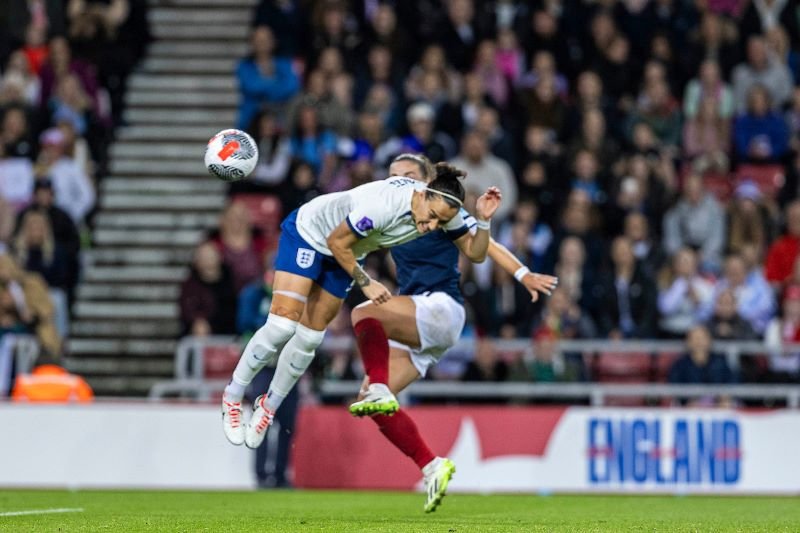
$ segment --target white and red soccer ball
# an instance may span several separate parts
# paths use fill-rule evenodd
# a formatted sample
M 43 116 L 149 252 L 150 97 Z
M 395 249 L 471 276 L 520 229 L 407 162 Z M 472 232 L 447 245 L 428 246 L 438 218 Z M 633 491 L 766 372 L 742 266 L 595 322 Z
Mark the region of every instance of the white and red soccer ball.
M 225 181 L 236 181 L 246 178 L 254 169 L 258 160 L 258 147 L 253 138 L 245 132 L 235 129 L 228 129 L 219 132 L 209 140 L 205 154 L 205 164 L 209 172 L 216 177 Z

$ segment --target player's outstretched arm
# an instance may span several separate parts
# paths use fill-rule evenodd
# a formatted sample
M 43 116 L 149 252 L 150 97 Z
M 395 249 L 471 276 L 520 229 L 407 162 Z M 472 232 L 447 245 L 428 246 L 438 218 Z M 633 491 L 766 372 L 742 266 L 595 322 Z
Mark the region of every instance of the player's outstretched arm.
M 559 282 L 557 277 L 532 272 L 515 257 L 506 247 L 492 239 L 490 239 L 488 250 L 489 257 L 508 273 L 513 275 L 531 294 L 533 302 L 537 301 L 540 292 L 545 294 L 550 295 Z
M 327 239 L 327 245 L 334 257 L 342 268 L 352 276 L 356 285 L 360 287 L 365 296 L 377 305 L 383 303 L 391 299 L 391 294 L 385 286 L 375 280 L 371 279 L 358 263 L 352 250 L 353 246 L 358 242 L 358 238 L 353 232 L 345 221 L 335 228 Z
M 461 252 L 473 262 L 478 263 L 483 262 L 487 256 L 490 237 L 490 222 L 491 218 L 499 207 L 502 200 L 502 195 L 497 187 L 490 187 L 485 193 L 478 198 L 476 206 L 477 231 L 473 234 L 467 233 L 454 241 L 459 248 Z

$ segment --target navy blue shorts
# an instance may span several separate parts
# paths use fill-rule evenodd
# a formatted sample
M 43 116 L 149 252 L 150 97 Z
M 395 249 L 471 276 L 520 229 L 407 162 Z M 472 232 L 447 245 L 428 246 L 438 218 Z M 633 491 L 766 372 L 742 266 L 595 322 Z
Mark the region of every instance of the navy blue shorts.
M 338 263 L 333 257 L 325 255 L 317 251 L 306 241 L 302 237 L 297 230 L 296 225 L 297 210 L 293 210 L 284 220 L 281 225 L 281 234 L 274 266 L 276 271 L 283 271 L 310 279 L 329 293 L 344 300 L 353 283 L 353 279 Z

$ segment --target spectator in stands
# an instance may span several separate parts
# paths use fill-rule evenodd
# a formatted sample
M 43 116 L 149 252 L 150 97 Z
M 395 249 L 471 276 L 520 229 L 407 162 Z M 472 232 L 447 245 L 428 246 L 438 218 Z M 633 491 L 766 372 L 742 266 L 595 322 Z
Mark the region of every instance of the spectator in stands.
M 279 57 L 274 54 L 276 46 L 272 30 L 267 25 L 254 28 L 251 38 L 251 54 L 239 62 L 236 73 L 239 84 L 241 99 L 237 124 L 240 129 L 245 129 L 262 106 L 270 106 L 280 111 L 282 106 L 300 89 L 299 80 L 293 69 L 290 58 Z
M 736 296 L 732 289 L 727 289 L 717 296 L 713 314 L 707 323 L 707 326 L 713 338 L 717 340 L 755 340 L 759 338 L 758 334 L 754 331 L 750 323 L 741 316 L 737 310 L 737 306 Z
M 718 201 L 704 189 L 702 178 L 694 173 L 685 178 L 683 193 L 678 203 L 665 214 L 663 221 L 663 244 L 667 255 L 674 256 L 680 248 L 687 246 L 699 251 L 702 271 L 716 272 L 720 269 L 725 236 L 724 213 Z
M 5 157 L 14 158 L 23 158 L 32 159 L 34 154 L 35 147 L 32 136 L 28 117 L 24 108 L 16 105 L 14 105 L 5 109 L 0 127 L 0 153 L 5 154 Z
M 521 47 L 517 36 L 511 28 L 499 28 L 497 36 L 497 47 L 495 55 L 495 59 L 508 84 L 516 85 L 523 73 L 525 58 L 525 54 Z
M 366 95 L 372 86 L 379 85 L 387 87 L 395 97 L 400 94 L 402 85 L 395 60 L 389 48 L 383 45 L 374 45 L 369 49 L 366 59 L 366 64 L 356 71 L 356 78 L 355 89 L 347 92 L 353 95 L 351 99 L 360 104 L 364 101 Z
M 477 125 L 480 111 L 485 108 L 494 106 L 491 98 L 487 95 L 481 77 L 471 73 L 464 76 L 464 97 L 452 98 L 441 106 L 437 114 L 437 127 L 454 138 L 461 138 L 465 132 L 474 129 Z
M 68 213 L 76 225 L 80 225 L 95 205 L 95 190 L 87 175 L 74 159 L 67 155 L 67 140 L 63 132 L 57 128 L 51 128 L 42 133 L 40 140 L 41 149 L 36 164 L 36 173 L 38 177 L 51 179 L 54 190 L 56 205 Z
M 701 307 L 709 304 L 713 297 L 713 284 L 699 275 L 697 265 L 697 254 L 690 248 L 681 248 L 672 258 L 670 266 L 664 269 L 659 277 L 658 307 L 661 317 L 659 323 L 661 334 L 664 338 L 684 338 L 689 330 L 697 321 Z
M 791 104 L 785 115 L 785 120 L 791 137 L 789 143 L 790 149 L 796 154 L 800 154 L 800 83 L 793 89 Z
M 590 316 L 583 312 L 577 301 L 571 298 L 568 290 L 558 287 L 544 303 L 544 307 L 534 326 L 533 332 L 534 339 L 538 339 L 542 331 L 550 334 L 554 340 L 561 339 L 570 339 L 593 338 L 597 336 L 596 327 Z
M 764 332 L 765 327 L 775 312 L 775 304 L 773 292 L 762 276 L 748 274 L 748 268 L 742 256 L 733 254 L 728 256 L 725 262 L 724 276 L 717 281 L 712 302 L 701 307 L 699 316 L 701 320 L 706 321 L 710 319 L 719 297 L 727 290 L 731 290 L 736 297 L 738 313 L 749 322 L 755 332 L 760 335 Z
M 572 177 L 571 186 L 572 190 L 580 190 L 586 193 L 594 204 L 604 204 L 608 198 L 604 189 L 607 189 L 606 178 L 602 175 L 600 166 L 594 153 L 589 150 L 584 149 L 577 152 L 572 161 Z
M 600 108 L 585 109 L 578 135 L 574 136 L 569 148 L 569 159 L 574 160 L 576 154 L 581 150 L 588 150 L 594 154 L 601 168 L 609 168 L 618 158 L 620 150 L 617 143 L 607 130 L 605 116 Z
M 288 104 L 283 122 L 290 128 L 289 134 L 294 134 L 293 128 L 297 126 L 300 109 L 304 106 L 310 105 L 317 108 L 319 122 L 322 127 L 333 131 L 341 135 L 349 135 L 353 125 L 354 117 L 352 110 L 345 106 L 335 94 L 334 90 L 339 85 L 338 78 L 328 79 L 323 71 L 318 68 L 309 72 L 306 78 L 304 91 L 296 94 Z M 279 114 L 278 119 L 282 119 Z
M 47 108 L 62 78 L 70 74 L 75 76 L 80 82 L 81 89 L 87 94 L 91 102 L 91 108 L 95 116 L 102 121 L 107 121 L 111 118 L 103 112 L 98 93 L 99 85 L 93 67 L 85 61 L 73 58 L 69 43 L 64 37 L 54 37 L 49 44 L 49 53 L 47 62 L 43 65 L 40 75 L 42 84 L 41 91 L 41 108 Z
M 0 254 L 5 253 L 7 245 L 14 230 L 14 211 L 10 205 L 0 195 Z
M 248 131 L 257 143 L 259 152 L 259 158 L 255 169 L 248 179 L 231 183 L 230 194 L 253 192 L 268 194 L 277 194 L 284 181 L 287 179 L 291 162 L 291 152 L 289 140 L 280 124 L 277 115 L 271 110 L 262 110 L 254 116 Z
M 298 0 L 262 0 L 257 4 L 253 25 L 257 27 L 266 25 L 270 27 L 274 34 L 277 44 L 276 55 L 283 57 L 305 56 L 305 38 L 308 34 L 308 14 L 305 10 L 305 3 Z
M 248 209 L 243 203 L 234 201 L 226 207 L 220 218 L 219 231 L 211 234 L 210 241 L 216 248 L 223 262 L 231 274 L 231 280 L 236 295 L 246 285 L 260 279 L 263 269 L 263 259 L 268 245 L 261 231 L 253 226 Z
M 54 319 L 55 313 L 52 301 L 48 293 L 47 285 L 44 280 L 39 274 L 26 272 L 20 269 L 12 257 L 8 254 L 0 254 L 0 285 L 8 288 L 14 299 L 18 314 L 28 331 L 34 333 L 43 351 L 58 356 L 61 352 L 61 339 L 56 329 Z
M 692 119 L 700 112 L 702 103 L 706 100 L 712 100 L 716 106 L 717 116 L 721 119 L 730 119 L 733 115 L 735 110 L 732 90 L 722 77 L 719 64 L 714 59 L 705 59 L 700 65 L 699 75 L 688 83 L 685 89 L 683 107 L 684 114 L 687 119 Z
M 727 225 L 729 229 L 727 237 L 726 250 L 732 253 L 742 253 L 744 246 L 753 246 L 762 255 L 772 239 L 772 220 L 769 209 L 763 200 L 762 195 L 757 185 L 749 180 L 744 180 L 736 187 L 733 200 L 729 205 L 727 211 Z
M 732 80 L 735 106 L 738 113 L 745 113 L 750 105 L 750 96 L 753 89 L 757 86 L 763 87 L 769 95 L 768 108 L 772 110 L 780 109 L 790 98 L 793 85 L 791 75 L 787 66 L 768 49 L 764 37 L 758 35 L 750 36 L 747 42 L 747 61 L 738 65 L 733 71 Z
M 540 220 L 538 207 L 533 200 L 524 200 L 517 205 L 511 220 L 505 222 L 500 228 L 498 235 L 498 241 L 514 252 L 515 233 L 518 227 L 523 230 L 522 236 L 525 243 L 525 249 L 530 253 L 530 263 L 525 263 L 530 266 L 532 270 L 538 272 L 543 270 L 544 262 L 547 251 L 553 240 L 553 233 L 549 226 Z
M 311 165 L 301 160 L 302 161 L 294 161 L 289 172 L 289 178 L 284 183 L 279 195 L 285 212 L 290 212 L 322 193 L 318 186 L 314 171 Z
M 789 133 L 787 126 L 782 116 L 777 112 L 771 109 L 770 100 L 770 95 L 767 88 L 761 85 L 753 85 L 748 94 L 748 104 L 746 112 L 738 116 L 734 122 L 733 133 L 736 152 L 739 158 L 757 163 L 779 162 L 788 151 Z
M 648 276 L 654 279 L 665 260 L 663 249 L 658 244 L 656 240 L 651 234 L 648 220 L 646 216 L 639 212 L 631 212 L 625 217 L 623 235 L 629 239 L 633 247 L 634 255 L 646 272 Z
M 635 338 L 651 338 L 655 336 L 657 321 L 657 291 L 653 279 L 649 277 L 635 257 L 632 244 L 627 237 L 617 237 L 613 242 L 611 248 L 612 270 L 605 275 L 599 287 L 602 294 L 599 298 L 603 303 L 598 315 L 598 324 L 601 334 L 612 339 Z
M 566 108 L 558 94 L 555 74 L 550 73 L 539 78 L 534 86 L 530 89 L 524 89 L 520 90 L 518 97 L 525 113 L 525 120 L 527 124 L 543 127 L 554 132 L 557 137 L 561 138 L 567 123 Z
M 771 380 L 778 382 L 796 382 L 800 374 L 800 351 L 786 351 L 783 345 L 800 343 L 800 285 L 789 285 L 784 292 L 781 316 L 773 318 L 768 325 L 765 334 L 765 343 L 769 352 L 769 368 Z
M 505 109 L 509 103 L 511 97 L 509 84 L 507 79 L 496 60 L 497 49 L 495 41 L 489 39 L 485 39 L 480 42 L 476 50 L 475 61 L 472 72 L 483 80 L 483 84 L 487 92 L 500 109 Z
M 783 283 L 791 276 L 794 265 L 800 251 L 800 200 L 796 200 L 787 205 L 785 211 L 786 233 L 774 241 L 768 251 L 765 263 L 765 278 L 776 288 L 780 288 Z
M 36 74 L 32 69 L 23 51 L 18 50 L 12 53 L 0 78 L 0 106 L 5 106 L 13 103 L 24 105 L 29 108 L 35 108 L 39 106 L 41 84 Z
M 698 325 L 690 329 L 686 337 L 687 353 L 673 363 L 670 369 L 668 379 L 671 384 L 728 384 L 736 382 L 736 377 L 729 367 L 724 357 L 711 352 L 711 336 L 708 330 L 703 326 Z
M 789 70 L 793 84 L 800 82 L 800 54 L 792 47 L 786 30 L 782 27 L 776 25 L 765 33 L 769 53 L 774 54 L 778 61 L 786 65 Z
M 375 7 L 375 11 L 366 30 L 366 42 L 371 46 L 379 44 L 388 48 L 398 64 L 399 68 L 406 72 L 414 55 L 414 43 L 407 29 L 398 24 L 396 9 L 393 4 L 382 2 Z
M 71 74 L 66 74 L 57 82 L 56 89 L 49 103 L 49 109 L 52 123 L 65 122 L 70 123 L 78 135 L 83 136 L 87 134 L 94 120 L 90 99 L 81 86 L 77 77 Z
M 510 167 L 506 162 L 488 152 L 488 143 L 486 137 L 477 131 L 471 131 L 466 134 L 462 140 L 462 149 L 460 154 L 452 160 L 452 164 L 465 171 L 471 178 L 465 182 L 465 188 L 469 191 L 482 191 L 491 186 L 497 186 L 503 193 L 503 201 L 495 215 L 495 219 L 499 221 L 505 220 L 510 214 L 517 202 L 517 185 Z
M 438 33 L 439 42 L 444 49 L 448 62 L 461 72 L 465 72 L 472 66 L 477 45 L 483 37 L 485 32 L 481 26 L 481 21 L 475 20 L 475 8 L 473 0 L 451 0 L 446 4 L 447 18 L 445 24 Z
M 330 47 L 338 49 L 344 58 L 344 62 L 349 65 L 354 65 L 358 58 L 358 53 L 363 43 L 362 34 L 357 29 L 352 19 L 352 14 L 347 11 L 347 3 L 340 0 L 333 0 L 329 2 L 317 4 L 316 13 L 312 14 L 313 27 L 310 40 L 310 56 L 317 59 L 323 50 Z
M 704 98 L 699 105 L 699 109 L 696 114 L 685 122 L 683 130 L 683 155 L 688 158 L 691 163 L 693 171 L 701 175 L 710 170 L 725 175 L 729 168 L 729 162 L 731 127 L 730 121 L 719 114 L 717 102 L 712 98 Z
M 68 313 L 68 304 L 67 295 L 75 286 L 71 284 L 76 281 L 71 271 L 74 266 L 73 260 L 70 256 L 68 251 L 55 241 L 47 215 L 40 211 L 29 211 L 21 219 L 20 227 L 14 240 L 13 247 L 14 255 L 19 265 L 26 271 L 40 274 L 48 284 L 50 297 L 55 307 L 57 321 L 56 326 L 60 335 L 65 336 L 68 331 L 67 321 Z
M 293 387 L 276 416 L 278 438 L 274 450 L 271 450 L 271 439 L 267 439 L 257 448 L 255 464 L 256 477 L 259 488 L 284 488 L 290 486 L 287 476 L 291 446 L 299 400 L 299 387 Z M 246 343 L 259 328 L 266 322 L 272 299 L 271 285 L 274 277 L 274 272 L 268 271 L 261 280 L 256 280 L 242 289 L 238 299 L 236 324 L 238 333 L 241 337 L 240 342 Z M 253 401 L 262 391 L 267 389 L 274 375 L 275 367 L 267 366 L 256 376 L 250 386 L 252 393 L 247 396 Z M 267 460 L 270 456 L 274 456 L 274 461 Z
M 491 153 L 501 159 L 505 161 L 514 169 L 516 157 L 515 144 L 512 137 L 500 123 L 500 117 L 496 108 L 485 106 L 479 109 L 477 119 L 475 125 L 475 129 L 485 135 L 488 142 Z
M 691 75 L 697 73 L 701 62 L 710 57 L 719 64 L 723 79 L 729 79 L 730 74 L 738 59 L 735 24 L 712 10 L 703 13 L 700 24 L 690 39 L 688 50 L 682 54 L 681 61 L 685 66 L 684 71 Z
M 634 125 L 640 122 L 644 122 L 650 126 L 660 142 L 668 147 L 678 147 L 681 131 L 681 122 L 680 105 L 670 92 L 669 87 L 665 80 L 654 80 L 647 84 L 637 101 L 636 105 L 629 116 L 629 127 L 631 132 Z
M 32 194 L 34 173 L 32 164 L 30 160 L 24 157 L 9 157 L 4 154 L 4 147 L 0 144 L 0 198 L 16 212 L 29 203 Z
M 217 249 L 212 243 L 204 243 L 195 250 L 193 262 L 189 276 L 182 284 L 179 298 L 180 314 L 184 335 L 202 336 L 232 334 L 236 332 L 236 293 L 230 272 Z
M 79 276 L 79 260 L 80 240 L 77 228 L 67 212 L 56 205 L 52 181 L 46 178 L 36 180 L 34 187 L 34 194 L 32 203 L 17 216 L 16 229 L 17 234 L 21 230 L 23 218 L 30 212 L 39 212 L 43 214 L 48 222 L 55 244 L 63 250 L 66 257 L 66 262 L 65 266 L 68 270 L 67 282 L 66 287 L 71 301 L 71 291 L 77 283 Z
M 461 95 L 461 77 L 447 62 L 444 49 L 439 44 L 430 44 L 423 51 L 418 63 L 411 68 L 405 81 L 405 97 L 407 101 L 419 101 L 425 93 L 424 85 L 426 77 L 430 76 L 438 78 L 443 87 L 448 100 L 455 101 L 459 100 Z M 484 89 L 479 77 L 475 76 L 481 96 L 484 94 Z M 447 130 L 450 134 L 454 135 L 458 132 Z M 469 101 L 469 96 L 465 95 Z
M 461 378 L 462 381 L 471 382 L 502 382 L 507 380 L 509 371 L 508 366 L 505 362 L 497 356 L 497 351 L 493 343 L 487 338 L 482 338 L 477 341 L 473 360 L 469 362 Z
M 332 177 L 337 160 L 336 145 L 336 135 L 331 131 L 326 129 L 319 124 L 318 109 L 311 105 L 302 105 L 299 109 L 297 119 L 290 141 L 290 148 L 292 157 L 303 160 L 310 164 L 318 177 L 318 181 L 323 188 L 327 185 L 328 180 Z

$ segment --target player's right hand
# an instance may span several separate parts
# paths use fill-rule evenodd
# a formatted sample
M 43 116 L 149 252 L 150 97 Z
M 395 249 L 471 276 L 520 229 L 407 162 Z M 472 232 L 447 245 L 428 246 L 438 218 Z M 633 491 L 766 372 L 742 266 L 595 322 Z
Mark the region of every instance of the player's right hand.
M 389 290 L 379 282 L 375 280 L 371 280 L 370 284 L 362 287 L 362 291 L 365 296 L 375 304 L 379 305 L 388 301 L 392 296 Z

